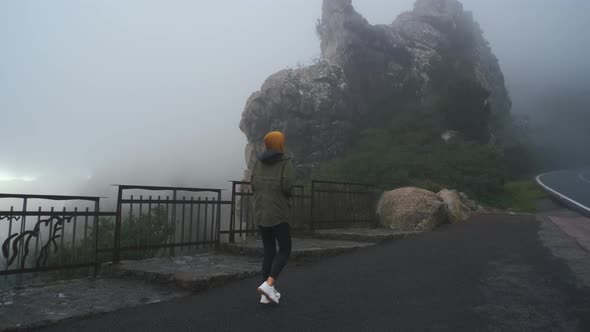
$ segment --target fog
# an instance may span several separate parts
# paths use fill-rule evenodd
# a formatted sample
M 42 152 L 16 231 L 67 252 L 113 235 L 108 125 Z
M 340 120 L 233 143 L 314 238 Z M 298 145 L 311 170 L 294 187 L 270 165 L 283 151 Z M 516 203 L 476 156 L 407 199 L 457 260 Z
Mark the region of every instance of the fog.
M 319 55 L 319 42 L 315 33 L 315 23 L 321 12 L 321 0 L 241 0 L 223 1 L 181 0 L 159 1 L 150 0 L 52 1 L 20 0 L 0 2 L 0 111 L 2 115 L 2 156 L 0 160 L 0 192 L 21 192 L 63 194 L 97 194 L 105 192 L 110 184 L 135 184 L 226 187 L 226 180 L 239 179 L 245 166 L 244 153 L 245 138 L 237 127 L 247 97 L 261 86 L 267 76 L 281 69 L 308 62 Z M 583 0 L 464 0 L 465 9 L 473 11 L 502 66 L 514 104 L 513 113 L 524 114 L 547 111 L 541 97 L 550 97 L 549 91 L 581 90 L 590 79 L 590 47 L 586 40 L 590 27 L 590 2 Z M 412 0 L 356 0 L 353 5 L 372 23 L 389 24 L 401 12 L 412 8 Z M 586 99 L 589 94 L 582 92 L 575 95 Z

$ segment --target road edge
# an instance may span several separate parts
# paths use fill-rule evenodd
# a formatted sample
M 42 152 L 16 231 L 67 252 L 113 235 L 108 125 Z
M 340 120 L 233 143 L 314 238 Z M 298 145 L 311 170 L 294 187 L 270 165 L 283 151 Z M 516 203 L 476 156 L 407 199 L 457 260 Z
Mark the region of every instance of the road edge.
M 555 198 L 567 206 L 576 210 L 590 217 L 590 208 L 553 189 L 548 186 L 541 181 L 541 177 L 557 172 L 548 172 L 550 173 L 539 174 L 535 179 L 537 184 L 550 194 Z

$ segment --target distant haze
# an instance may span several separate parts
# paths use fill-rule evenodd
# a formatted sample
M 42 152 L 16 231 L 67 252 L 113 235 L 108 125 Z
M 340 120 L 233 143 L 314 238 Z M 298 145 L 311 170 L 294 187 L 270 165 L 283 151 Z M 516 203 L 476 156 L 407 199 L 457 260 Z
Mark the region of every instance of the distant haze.
M 241 177 L 244 166 L 244 137 L 237 127 L 247 96 L 259 89 L 265 78 L 278 70 L 304 63 L 319 55 L 319 44 L 315 32 L 315 23 L 321 12 L 321 0 L 244 0 L 222 1 L 182 0 L 157 1 L 153 0 L 51 1 L 19 0 L 0 2 L 0 108 L 2 123 L 0 170 L 0 192 L 32 192 L 71 194 L 101 192 L 111 183 L 141 183 L 157 185 L 225 186 L 224 181 Z M 473 11 L 502 66 L 514 103 L 514 114 L 534 112 L 539 98 L 554 89 L 582 89 L 590 79 L 590 47 L 588 42 L 590 2 L 583 0 L 465 0 L 465 9 Z M 371 23 L 389 24 L 401 12 L 412 8 L 413 0 L 357 0 L 353 4 Z

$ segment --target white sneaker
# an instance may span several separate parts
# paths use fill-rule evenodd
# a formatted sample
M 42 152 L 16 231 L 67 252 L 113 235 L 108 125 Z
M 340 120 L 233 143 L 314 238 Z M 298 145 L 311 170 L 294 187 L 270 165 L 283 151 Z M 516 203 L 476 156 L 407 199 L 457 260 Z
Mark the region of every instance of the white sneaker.
M 260 303 L 263 304 L 269 304 L 271 303 L 267 298 L 265 295 L 261 295 Z M 281 294 L 275 290 L 275 293 L 278 299 L 280 300 L 281 296 Z
M 276 304 L 279 304 L 279 298 L 276 291 L 274 287 L 267 284 L 269 283 L 265 282 L 259 286 L 257 290 L 262 296 L 267 298 L 267 300 Z

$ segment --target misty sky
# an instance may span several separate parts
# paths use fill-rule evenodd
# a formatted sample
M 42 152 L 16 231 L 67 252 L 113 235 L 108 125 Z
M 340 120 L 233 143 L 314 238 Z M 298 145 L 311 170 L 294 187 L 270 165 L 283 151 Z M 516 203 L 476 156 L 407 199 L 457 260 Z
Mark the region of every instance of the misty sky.
M 319 56 L 319 42 L 315 34 L 315 23 L 321 12 L 321 0 L 159 0 L 100 0 L 88 1 L 66 0 L 6 0 L 0 2 L 0 111 L 2 115 L 2 155 L 0 159 L 0 192 L 29 191 L 69 194 L 82 193 L 85 180 L 96 179 L 100 185 L 121 182 L 161 185 L 214 186 L 216 182 L 239 178 L 244 167 L 244 137 L 237 127 L 246 99 L 272 73 Z M 464 0 L 465 8 L 473 11 L 502 66 L 517 112 L 533 98 L 535 89 L 544 85 L 565 85 L 590 77 L 590 48 L 587 38 L 590 28 L 590 1 L 584 0 Z M 412 0 L 356 0 L 353 5 L 372 23 L 391 23 L 399 13 L 412 8 Z

